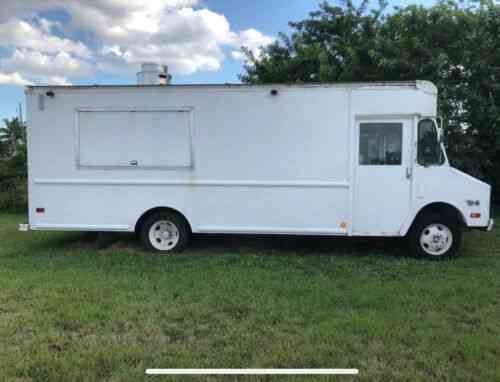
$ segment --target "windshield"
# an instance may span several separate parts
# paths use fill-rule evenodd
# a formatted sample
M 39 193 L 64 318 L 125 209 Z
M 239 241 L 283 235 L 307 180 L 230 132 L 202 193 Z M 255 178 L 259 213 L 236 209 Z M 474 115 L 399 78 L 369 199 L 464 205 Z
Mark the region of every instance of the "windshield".
M 432 119 L 424 119 L 419 122 L 418 129 L 418 158 L 417 156 L 418 163 L 424 166 L 441 165 L 444 163 L 444 157 L 438 135 L 437 127 Z

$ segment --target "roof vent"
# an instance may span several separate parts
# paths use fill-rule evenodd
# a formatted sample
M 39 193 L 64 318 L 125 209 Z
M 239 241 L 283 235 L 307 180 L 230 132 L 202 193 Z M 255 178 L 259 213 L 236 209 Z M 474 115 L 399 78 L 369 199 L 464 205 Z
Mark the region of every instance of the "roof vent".
M 141 67 L 141 71 L 137 73 L 137 84 L 145 86 L 150 85 L 168 85 L 171 80 L 171 75 L 168 74 L 168 65 L 160 65 L 156 63 L 148 62 L 146 63 L 142 63 Z

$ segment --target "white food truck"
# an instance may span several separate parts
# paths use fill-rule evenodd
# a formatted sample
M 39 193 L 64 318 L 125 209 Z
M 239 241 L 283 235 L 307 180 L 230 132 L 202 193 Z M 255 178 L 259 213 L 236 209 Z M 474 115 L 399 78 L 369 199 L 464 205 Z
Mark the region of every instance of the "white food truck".
M 221 85 L 31 86 L 26 89 L 28 121 L 29 223 L 23 228 L 35 230 L 106 231 L 137 232 L 146 248 L 166 252 L 178 251 L 185 247 L 191 233 L 216 233 L 367 236 L 406 236 L 415 255 L 433 258 L 449 257 L 457 253 L 463 228 L 491 229 L 489 185 L 450 167 L 437 122 L 437 88 L 426 80 L 409 82 L 287 85 Z

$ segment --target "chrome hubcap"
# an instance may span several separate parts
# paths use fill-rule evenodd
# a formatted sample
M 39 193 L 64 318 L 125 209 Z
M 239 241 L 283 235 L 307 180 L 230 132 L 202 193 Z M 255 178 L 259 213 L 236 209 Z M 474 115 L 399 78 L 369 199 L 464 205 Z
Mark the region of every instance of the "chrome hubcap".
M 173 249 L 177 244 L 179 240 L 179 231 L 176 225 L 170 221 L 166 220 L 162 220 L 154 223 L 151 227 L 149 231 L 149 238 L 152 245 L 155 249 L 162 251 L 168 251 Z
M 440 224 L 432 224 L 423 229 L 420 238 L 420 244 L 422 249 L 428 254 L 434 256 L 439 256 L 444 254 L 451 248 L 453 241 L 453 236 L 449 228 L 444 225 Z

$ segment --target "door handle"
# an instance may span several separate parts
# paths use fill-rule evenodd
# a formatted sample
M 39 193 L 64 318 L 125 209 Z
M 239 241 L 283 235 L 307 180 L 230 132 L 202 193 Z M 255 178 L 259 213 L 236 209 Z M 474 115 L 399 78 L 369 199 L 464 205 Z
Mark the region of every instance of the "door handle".
M 136 166 L 138 165 L 138 161 L 136 160 L 132 160 L 129 162 L 131 166 Z
M 411 166 L 407 166 L 406 169 L 406 178 L 409 179 L 412 177 L 412 168 Z

